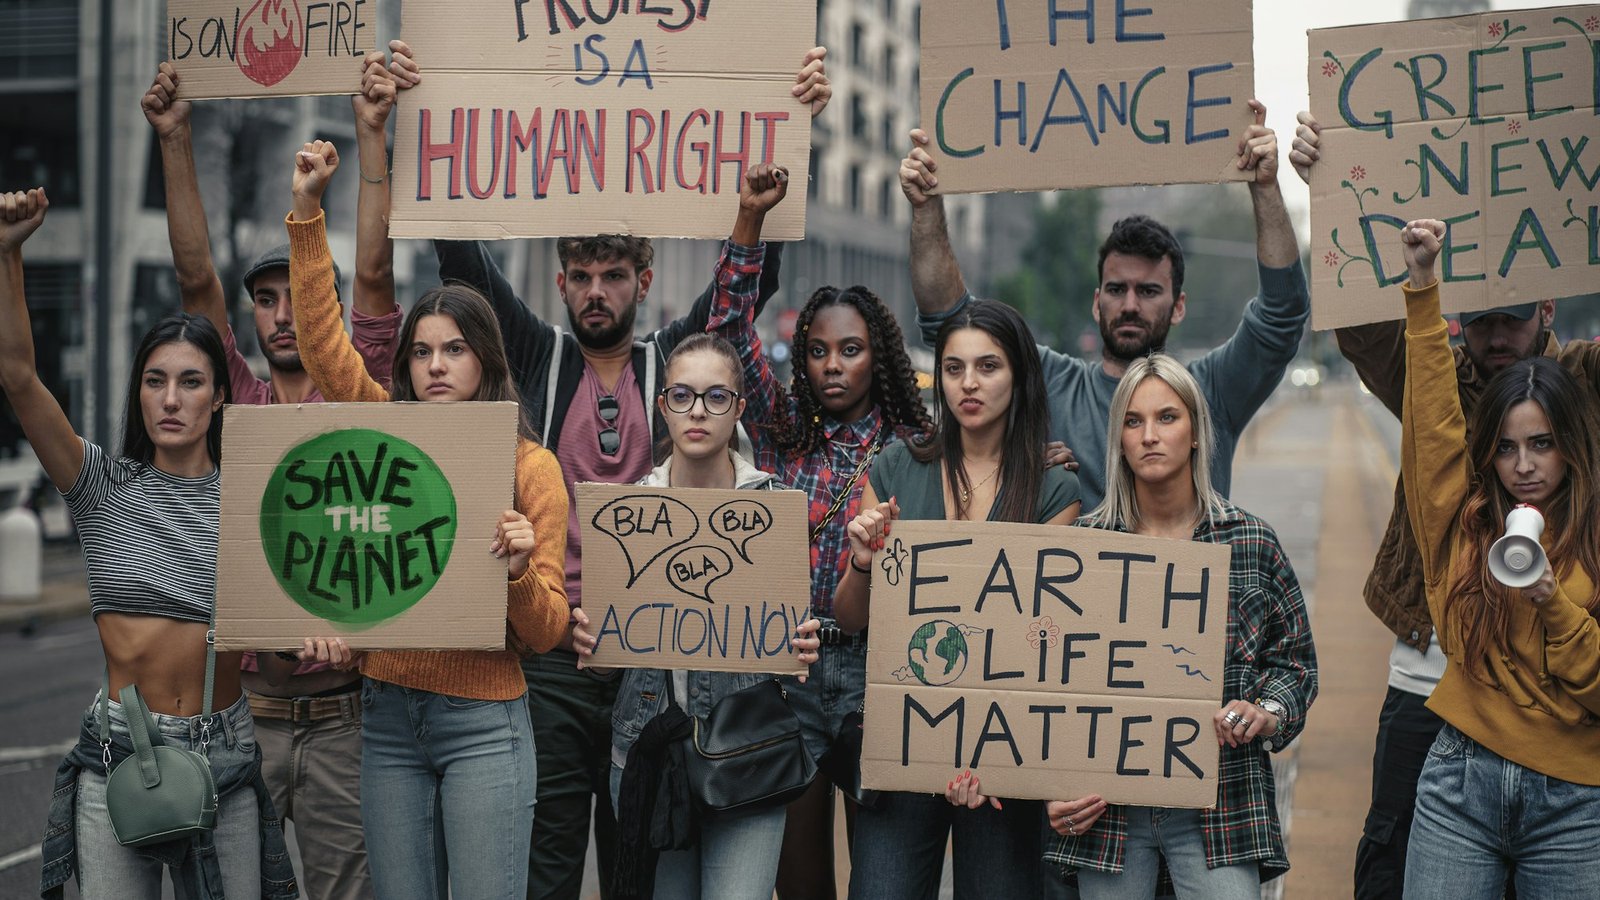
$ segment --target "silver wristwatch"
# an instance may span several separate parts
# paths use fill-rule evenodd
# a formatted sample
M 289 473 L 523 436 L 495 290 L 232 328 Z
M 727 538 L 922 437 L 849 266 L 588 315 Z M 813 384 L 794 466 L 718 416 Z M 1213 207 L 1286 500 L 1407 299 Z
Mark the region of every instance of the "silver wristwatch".
M 1287 709 L 1279 701 L 1268 698 L 1263 698 L 1256 704 L 1263 709 L 1277 718 L 1278 730 L 1269 739 L 1275 748 L 1283 745 L 1279 738 L 1287 715 Z

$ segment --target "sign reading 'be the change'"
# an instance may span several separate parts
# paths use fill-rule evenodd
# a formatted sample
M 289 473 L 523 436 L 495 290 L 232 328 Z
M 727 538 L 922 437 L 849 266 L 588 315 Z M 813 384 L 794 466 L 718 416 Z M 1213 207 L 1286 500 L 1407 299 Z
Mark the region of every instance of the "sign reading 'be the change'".
M 515 452 L 515 403 L 412 404 L 382 403 L 226 408 L 223 465 L 223 516 L 218 573 L 217 632 L 220 649 L 291 649 L 308 636 L 343 636 L 357 648 L 498 649 L 505 643 L 506 564 L 488 553 L 493 524 L 511 503 Z

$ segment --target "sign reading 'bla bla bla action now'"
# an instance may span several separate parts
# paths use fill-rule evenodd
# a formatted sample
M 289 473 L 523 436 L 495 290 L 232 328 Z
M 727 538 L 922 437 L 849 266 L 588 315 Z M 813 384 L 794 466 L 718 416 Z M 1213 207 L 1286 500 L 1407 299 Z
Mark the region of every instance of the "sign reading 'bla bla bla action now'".
M 167 0 L 167 56 L 179 73 L 179 99 L 245 98 L 356 93 L 361 87 L 360 59 L 375 46 L 378 0 Z
M 862 784 L 889 791 L 940 792 L 955 772 L 972 770 L 989 796 L 1058 800 L 1098 793 L 1109 802 L 1176 807 L 1210 807 L 1217 801 L 1218 751 L 1211 718 L 1220 705 L 1228 623 L 1230 546 L 1151 538 L 1093 529 L 995 523 L 900 521 L 873 563 Z
M 398 238 L 502 238 L 621 233 L 658 237 L 725 237 L 731 227 L 744 174 L 754 163 L 777 163 L 801 183 L 810 167 L 810 117 L 790 92 L 815 32 L 816 3 L 804 0 L 460 0 L 449 3 L 407 3 L 403 31 L 426 70 L 422 83 L 404 93 L 396 120 L 391 236 Z M 805 235 L 804 189 L 766 216 L 763 232 L 768 239 L 799 240 Z
M 514 481 L 516 404 L 512 403 L 332 403 L 295 406 L 229 406 L 225 412 L 221 541 L 218 571 L 217 644 L 227 650 L 298 648 L 304 637 L 342 636 L 359 649 L 499 649 L 505 647 L 506 563 L 488 553 L 492 525 L 511 502 Z

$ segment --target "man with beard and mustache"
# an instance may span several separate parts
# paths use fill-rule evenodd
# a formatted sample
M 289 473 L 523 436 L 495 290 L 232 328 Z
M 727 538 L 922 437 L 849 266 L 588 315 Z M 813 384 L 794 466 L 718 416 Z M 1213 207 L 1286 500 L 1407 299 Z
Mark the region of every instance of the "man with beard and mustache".
M 1446 668 L 1446 657 L 1435 641 L 1422 572 L 1422 564 L 1404 498 L 1403 485 L 1397 477 L 1392 514 L 1363 591 L 1367 606 L 1395 634 L 1386 696 L 1380 715 L 1374 757 L 1371 801 L 1356 854 L 1354 895 L 1358 900 L 1401 899 L 1419 774 L 1444 721 L 1424 705 Z M 1586 389 L 1591 429 L 1600 427 L 1600 345 L 1586 339 L 1560 344 L 1550 330 L 1555 314 L 1554 301 L 1546 300 L 1458 314 L 1463 344 L 1454 348 L 1463 413 L 1470 417 L 1489 380 L 1516 362 L 1539 355 L 1557 359 Z M 1406 368 L 1405 319 L 1335 329 L 1337 346 L 1375 397 L 1397 418 L 1401 418 Z M 1309 112 L 1301 112 L 1289 159 L 1302 179 L 1309 183 L 1310 170 L 1320 156 L 1320 126 Z M 1515 895 L 1508 880 L 1508 897 Z
M 262 774 L 278 816 L 294 822 L 307 897 L 353 900 L 372 896 L 360 810 L 361 708 L 359 671 L 340 671 L 324 663 L 303 663 L 281 680 L 268 680 L 253 652 L 244 654 L 243 676 L 262 754 Z M 253 261 L 241 279 L 252 304 L 257 342 L 268 365 L 269 380 L 258 379 L 239 350 L 228 318 L 228 295 L 213 262 L 193 154 L 189 102 L 176 100 L 179 75 L 165 61 L 141 105 L 157 135 L 165 182 L 169 238 L 184 311 L 210 319 L 223 338 L 233 403 L 256 405 L 321 402 L 323 398 L 301 363 L 290 296 L 289 249 L 287 243 L 266 251 Z M 352 327 L 354 343 L 374 379 L 389 383 L 402 315 L 394 299 L 392 242 L 380 230 L 357 234 Z M 388 170 L 384 127 L 399 88 L 380 50 L 361 59 L 362 91 L 353 97 L 361 172 Z M 389 207 L 388 178 L 363 176 L 358 198 L 359 205 Z M 407 64 L 408 48 L 394 41 L 396 64 Z
M 1110 399 L 1129 362 L 1166 346 L 1169 329 L 1183 320 L 1186 310 L 1183 249 L 1168 229 L 1148 216 L 1136 215 L 1117 221 L 1099 251 L 1099 285 L 1091 304 L 1103 343 L 1098 364 L 1041 345 L 1039 349 L 1050 394 L 1051 436 L 1076 450 L 1084 510 L 1092 510 L 1103 498 L 1105 453 Z M 1278 164 L 1276 135 L 1265 126 L 1265 106 L 1251 99 L 1255 120 L 1238 143 L 1237 167 L 1255 172 L 1249 184 L 1256 226 L 1260 294 L 1246 305 L 1239 328 L 1228 340 L 1188 366 L 1204 391 L 1217 425 L 1212 484 L 1226 497 L 1230 487 L 1232 459 L 1239 434 L 1276 386 L 1297 351 L 1309 312 L 1309 291 L 1299 259 L 1298 243 L 1277 182 Z M 929 192 L 937 185 L 937 162 L 927 150 L 928 136 L 919 129 L 910 133 L 915 145 L 899 170 L 902 189 L 912 206 L 911 259 L 913 290 L 925 341 L 931 346 L 941 324 L 971 300 L 949 241 L 942 198 Z
M 528 417 L 559 461 L 570 498 L 564 581 L 574 617 L 560 647 L 524 660 L 537 760 L 537 805 L 529 861 L 528 897 L 576 900 L 580 895 L 592 817 L 603 896 L 609 896 L 618 833 L 610 795 L 611 717 L 617 689 L 616 672 L 603 676 L 578 668 L 570 628 L 582 619 L 581 547 L 574 485 L 580 482 L 635 483 L 652 469 L 654 446 L 667 438 L 665 423 L 655 411 L 654 394 L 663 384 L 665 361 L 682 339 L 705 332 L 717 287 L 715 280 L 693 303 L 687 314 L 640 340 L 634 334 L 636 315 L 652 286 L 653 246 L 648 238 L 620 235 L 559 238 L 556 286 L 567 311 L 567 329 L 541 320 L 517 295 L 481 242 L 435 241 L 441 281 L 465 283 L 487 297 L 497 314 L 510 366 Z M 825 48 L 807 52 L 792 92 L 796 100 L 817 116 L 833 92 L 824 68 Z M 766 244 L 757 311 L 777 289 L 781 244 Z

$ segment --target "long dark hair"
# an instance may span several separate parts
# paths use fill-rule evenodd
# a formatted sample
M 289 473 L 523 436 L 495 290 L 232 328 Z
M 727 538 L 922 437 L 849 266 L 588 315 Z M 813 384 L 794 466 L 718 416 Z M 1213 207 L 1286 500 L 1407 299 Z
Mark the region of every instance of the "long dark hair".
M 1470 489 L 1459 514 L 1459 525 L 1465 539 L 1463 565 L 1444 602 L 1448 625 L 1458 628 L 1468 670 L 1486 678 L 1483 661 L 1490 652 L 1508 653 L 1513 592 L 1492 577 L 1487 566 L 1488 549 L 1501 533 L 1507 514 L 1518 502 L 1504 489 L 1494 465 L 1504 419 L 1513 407 L 1529 401 L 1539 404 L 1550 422 L 1556 449 L 1567 465 L 1565 478 L 1541 511 L 1555 540 L 1548 561 L 1559 578 L 1580 564 L 1591 580 L 1600 584 L 1600 504 L 1597 500 L 1596 437 L 1586 425 L 1584 396 L 1576 380 L 1553 359 L 1536 357 L 1513 364 L 1491 380 L 1473 412 L 1468 429 L 1468 453 L 1473 472 Z M 1600 597 L 1573 598 L 1575 602 L 1593 610 Z
M 779 385 L 776 409 L 788 409 L 788 397 L 794 397 L 796 413 L 792 420 L 782 419 L 774 424 L 773 437 L 780 452 L 801 457 L 815 451 L 825 439 L 815 389 L 809 379 L 806 366 L 809 329 L 819 310 L 832 306 L 852 306 L 866 322 L 872 356 L 873 377 L 869 395 L 881 412 L 887 426 L 913 429 L 921 436 L 931 436 L 936 426 L 921 402 L 914 371 L 905 348 L 904 336 L 895 317 L 870 289 L 859 285 L 842 289 L 827 285 L 814 292 L 799 312 L 791 345 L 793 365 L 791 384 L 787 390 Z
M 451 283 L 427 290 L 418 300 L 404 321 L 398 340 L 392 371 L 391 399 L 397 401 L 418 401 L 410 374 L 410 348 L 415 339 L 416 328 L 422 318 L 433 315 L 447 316 L 457 324 L 467 345 L 471 347 L 481 366 L 481 378 L 477 391 L 471 399 L 475 401 L 515 401 L 520 403 L 520 394 L 512 378 L 498 321 L 488 301 L 477 291 L 463 284 Z M 519 411 L 519 432 L 524 438 L 536 441 L 541 440 L 525 413 Z
M 958 315 L 948 318 L 937 334 L 934 365 L 942 370 L 943 355 L 951 335 L 958 330 L 973 328 L 988 334 L 1003 350 L 1013 374 L 1013 386 L 1006 418 L 997 502 L 997 521 L 1035 523 L 1043 474 L 1044 448 L 1048 431 L 1048 413 L 1042 401 L 1046 394 L 1037 346 L 1026 322 L 1011 306 L 996 301 L 977 300 L 967 303 Z M 938 409 L 937 439 L 910 443 L 912 457 L 925 463 L 944 458 L 948 486 L 954 499 L 971 490 L 964 463 L 960 427 L 952 419 L 939 374 L 934 377 L 934 388 Z M 964 517 L 968 511 L 962 508 L 957 514 Z
M 145 334 L 136 351 L 130 377 L 123 425 L 122 456 L 147 464 L 153 463 L 155 447 L 144 419 L 140 396 L 144 371 L 153 352 L 161 346 L 177 343 L 187 343 L 199 350 L 208 359 L 214 389 L 220 391 L 225 404 L 231 400 L 230 380 L 222 340 L 215 326 L 206 318 L 185 313 L 179 313 L 162 318 Z M 221 464 L 222 407 L 212 413 L 207 435 L 207 448 L 213 463 Z

